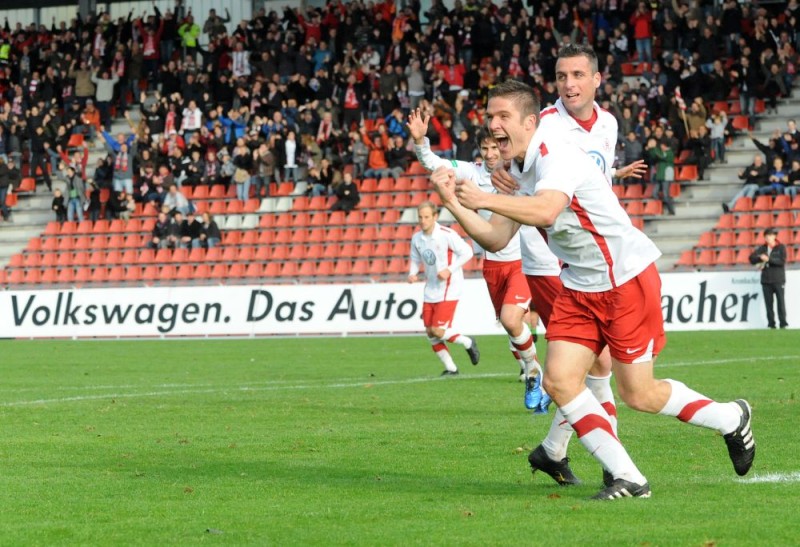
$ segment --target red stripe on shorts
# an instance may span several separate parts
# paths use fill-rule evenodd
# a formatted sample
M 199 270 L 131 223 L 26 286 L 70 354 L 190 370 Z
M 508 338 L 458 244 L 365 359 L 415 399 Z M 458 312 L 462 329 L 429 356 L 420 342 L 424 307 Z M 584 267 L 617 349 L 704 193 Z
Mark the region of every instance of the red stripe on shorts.
M 596 429 L 601 429 L 606 432 L 615 439 L 617 438 L 612 429 L 610 422 L 599 415 L 595 414 L 588 414 L 573 424 L 572 425 L 578 436 L 580 438 Z
M 694 416 L 697 412 L 711 403 L 713 401 L 706 399 L 701 399 L 688 404 L 680 411 L 676 417 L 683 422 L 689 422 Z

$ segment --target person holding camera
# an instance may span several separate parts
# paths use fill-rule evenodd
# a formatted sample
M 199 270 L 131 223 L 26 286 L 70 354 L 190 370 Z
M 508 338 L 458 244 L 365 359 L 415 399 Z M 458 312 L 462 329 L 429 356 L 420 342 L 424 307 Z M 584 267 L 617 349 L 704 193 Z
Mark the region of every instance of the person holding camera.
M 774 306 L 777 302 L 778 321 L 781 329 L 787 328 L 784 292 L 786 279 L 785 264 L 787 255 L 785 246 L 777 240 L 777 231 L 773 228 L 767 228 L 764 232 L 765 243 L 757 248 L 749 257 L 750 263 L 755 265 L 761 272 L 761 282 L 767 316 L 768 325 L 769 329 L 776 329 L 774 310 Z

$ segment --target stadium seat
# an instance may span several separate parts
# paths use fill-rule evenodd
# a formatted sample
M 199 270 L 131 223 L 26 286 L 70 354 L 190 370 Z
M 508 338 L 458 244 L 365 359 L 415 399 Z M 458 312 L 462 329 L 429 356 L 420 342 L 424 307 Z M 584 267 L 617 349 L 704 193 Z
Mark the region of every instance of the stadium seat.
M 389 262 L 386 268 L 386 273 L 391 274 L 408 274 L 408 267 L 407 260 L 399 258 L 392 258 Z
M 695 254 L 693 250 L 689 250 L 687 251 L 683 251 L 676 265 L 681 266 L 689 267 L 694 266 L 694 256 Z
M 94 250 L 89 253 L 89 259 L 87 265 L 94 268 L 105 265 L 107 262 L 112 263 L 116 263 L 108 261 L 108 253 L 102 250 Z
M 287 260 L 289 251 L 288 245 L 279 245 L 272 248 L 272 260 L 279 262 Z
M 417 161 L 413 161 L 409 167 L 406 173 L 407 175 L 412 176 L 424 175 L 428 175 L 427 170 Z
M 775 216 L 773 225 L 776 227 L 789 227 L 794 225 L 794 220 L 792 212 L 788 211 L 781 211 Z
M 74 282 L 78 285 L 83 285 L 91 282 L 92 269 L 88 267 L 80 267 L 75 270 Z
M 377 192 L 395 192 L 395 182 L 394 178 L 390 177 L 384 177 L 379 180 L 377 186 Z
M 361 209 L 365 209 L 374 208 L 377 198 L 377 194 L 365 194 L 361 195 L 358 207 Z
M 715 265 L 716 261 L 716 252 L 711 249 L 704 249 L 699 252 L 695 258 L 694 263 L 696 266 L 707 267 Z
M 357 251 L 357 247 L 355 243 L 344 243 L 337 251 L 339 256 L 346 258 L 354 258 L 358 256 Z
M 215 263 L 211 268 L 209 272 L 209 277 L 212 279 L 222 280 L 228 278 L 229 265 L 222 263 Z
M 753 232 L 749 230 L 741 230 L 743 231 L 736 232 L 734 244 L 737 247 L 746 247 L 751 248 L 754 244 L 754 239 Z
M 730 248 L 725 248 L 720 250 L 716 258 L 716 262 L 718 265 L 722 265 L 726 266 L 735 264 L 736 258 L 734 250 Z
M 751 210 L 756 211 L 772 211 L 772 196 L 766 195 L 760 195 L 755 198 L 751 207 Z
M 308 209 L 313 211 L 326 210 L 328 209 L 327 204 L 327 196 L 315 196 L 310 198 L 308 205 Z
M 361 180 L 360 184 L 358 184 L 359 192 L 362 193 L 372 193 L 377 191 L 378 187 L 378 180 L 374 178 L 366 178 Z
M 108 273 L 109 269 L 104 266 L 98 266 L 93 268 L 90 278 L 91 283 L 102 283 L 108 281 Z
M 722 231 L 715 234 L 714 246 L 719 247 L 730 247 L 735 245 L 735 239 L 734 232 L 728 231 Z
M 646 202 L 643 211 L 643 215 L 648 216 L 659 216 L 663 214 L 663 204 L 661 200 L 652 199 Z
M 744 229 L 748 230 L 753 228 L 753 224 L 754 216 L 748 213 L 737 215 L 734 223 L 734 227 L 738 230 L 742 230 Z
M 35 192 L 36 188 L 36 182 L 35 178 L 31 177 L 25 177 L 20 181 L 20 185 L 16 190 L 17 193 L 30 193 Z
M 323 258 L 324 250 L 324 245 L 321 243 L 316 243 L 308 246 L 305 255 L 307 260 L 311 260 L 318 261 Z
M 138 272 L 135 270 L 136 266 L 130 266 L 127 268 L 120 266 L 115 266 L 108 269 L 107 281 L 111 283 L 120 283 L 126 281 L 130 275 L 131 280 L 138 280 Z
M 644 198 L 642 185 L 638 183 L 632 183 L 624 186 L 624 199 L 640 199 Z
M 703 232 L 700 236 L 698 242 L 697 247 L 702 248 L 710 248 L 714 246 L 714 237 L 712 232 Z
M 297 270 L 297 276 L 302 277 L 314 277 L 317 273 L 316 262 L 308 260 L 300 263 Z
M 623 202 L 625 209 L 629 216 L 642 216 L 644 213 L 644 209 L 643 205 L 641 201 L 627 201 Z
M 725 229 L 734 229 L 735 218 L 733 214 L 724 214 L 720 216 L 720 217 L 716 224 L 715 223 L 714 229 L 720 230 Z
M 349 259 L 341 258 L 335 262 L 333 270 L 333 275 L 338 276 L 347 276 L 351 274 L 352 268 L 352 263 Z
M 737 115 L 732 119 L 731 124 L 734 129 L 745 132 L 751 130 L 750 122 L 748 116 L 742 115 Z
M 765 229 L 774 226 L 773 216 L 771 212 L 769 213 L 760 213 L 756 215 L 753 227 L 759 229 Z
M 362 258 L 354 261 L 352 266 L 351 275 L 366 276 L 370 274 L 370 260 Z
M 333 262 L 328 260 L 322 260 L 317 266 L 316 276 L 324 276 L 328 277 L 333 275 Z
M 735 263 L 738 264 L 745 264 L 749 265 L 750 263 L 749 258 L 752 251 L 751 249 L 747 249 L 743 248 L 736 252 Z
M 698 171 L 696 165 L 687 164 L 677 167 L 676 171 L 675 180 L 678 181 L 696 181 L 698 178 Z
M 251 263 L 247 265 L 244 273 L 244 277 L 250 279 L 257 278 L 261 278 L 263 275 L 264 268 L 263 264 L 259 263 Z
M 81 250 L 83 251 L 76 252 L 73 258 L 72 263 L 73 266 L 84 266 L 88 265 L 89 257 L 89 253 L 85 250 Z
M 282 264 L 279 275 L 282 277 L 293 278 L 297 277 L 298 273 L 299 266 L 297 262 L 293 261 L 287 261 Z

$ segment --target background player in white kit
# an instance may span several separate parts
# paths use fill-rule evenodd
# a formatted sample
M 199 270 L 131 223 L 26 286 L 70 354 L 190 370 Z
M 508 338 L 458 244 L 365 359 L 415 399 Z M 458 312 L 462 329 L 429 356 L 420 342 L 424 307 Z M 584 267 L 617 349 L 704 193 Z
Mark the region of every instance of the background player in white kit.
M 411 243 L 410 262 L 408 282 L 418 282 L 420 270 L 424 267 L 425 283 L 423 303 L 423 321 L 429 342 L 445 368 L 442 375 L 458 375 L 458 370 L 447 347 L 446 342 L 456 343 L 464 346 L 473 365 L 477 365 L 480 358 L 477 342 L 472 338 L 453 331 L 451 327 L 453 318 L 464 284 L 463 267 L 472 257 L 472 249 L 456 232 L 438 223 L 438 208 L 433 202 L 427 201 L 419 205 L 418 210 L 420 231 L 414 233 Z
M 660 304 L 660 280 L 654 262 L 661 253 L 648 238 L 632 224 L 605 180 L 585 154 L 556 134 L 537 130 L 539 107 L 537 95 L 528 85 L 508 80 L 490 90 L 488 111 L 489 127 L 505 160 L 513 159 L 512 172 L 521 183 L 522 197 L 483 193 L 468 180 L 456 181 L 452 170 L 438 169 L 431 178 L 447 207 L 467 232 L 487 249 L 502 248 L 523 223 L 546 229 L 549 247 L 566 264 L 561 276 L 565 287 L 556 299 L 547 334 L 548 348 L 544 385 L 587 449 L 613 477 L 613 483 L 599 492 L 594 499 L 651 496 L 649 485 L 611 429 L 608 415 L 583 382 L 603 346 L 609 345 L 621 397 L 632 409 L 676 417 L 681 421 L 717 430 L 724 436 L 735 471 L 742 476 L 750 470 L 756 451 L 751 429 L 751 412 L 746 400 L 720 404 L 673 380 L 656 380 L 653 376 L 653 361 L 665 343 Z M 475 213 L 476 209 L 488 209 L 495 213 L 488 222 Z
M 520 238 L 516 235 L 505 248 L 495 253 L 487 251 L 483 265 L 483 275 L 487 285 L 496 316 L 508 334 L 512 353 L 518 359 L 525 384 L 525 406 L 537 413 L 547 412 L 548 397 L 542 408 L 541 367 L 536 358 L 536 348 L 531 332 L 523 320 L 531 301 L 530 291 L 521 267 Z M 475 139 L 480 151 L 482 162 L 478 163 L 442 159 L 433 153 L 426 137 L 430 115 L 421 113 L 419 109 L 410 111 L 408 123 L 409 132 L 415 144 L 415 153 L 422 166 L 431 172 L 439 167 L 453 167 L 457 177 L 471 180 L 484 191 L 495 192 L 491 182 L 491 174 L 501 159 L 496 144 L 486 128 L 479 128 Z M 484 211 L 486 218 L 492 214 Z

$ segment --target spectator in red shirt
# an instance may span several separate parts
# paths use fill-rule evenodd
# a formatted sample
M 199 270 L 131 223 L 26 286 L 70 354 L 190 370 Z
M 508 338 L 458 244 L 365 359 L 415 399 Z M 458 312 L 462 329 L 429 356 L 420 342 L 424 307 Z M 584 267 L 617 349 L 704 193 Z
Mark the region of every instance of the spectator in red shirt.
M 653 17 L 645 2 L 639 2 L 636 10 L 631 17 L 630 22 L 633 29 L 636 48 L 639 62 L 652 62 L 652 23 Z

